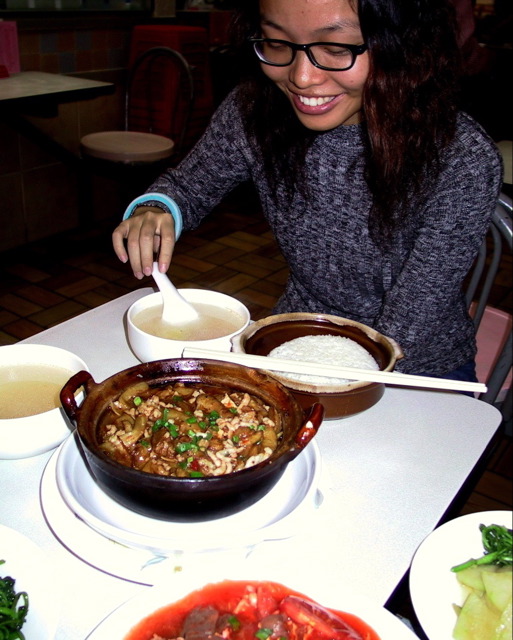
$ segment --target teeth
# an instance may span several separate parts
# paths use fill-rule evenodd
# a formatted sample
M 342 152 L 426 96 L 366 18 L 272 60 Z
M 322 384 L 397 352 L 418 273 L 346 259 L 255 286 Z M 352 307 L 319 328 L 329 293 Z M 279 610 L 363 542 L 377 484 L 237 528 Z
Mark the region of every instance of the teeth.
M 323 97 L 315 98 L 317 97 L 310 98 L 300 95 L 299 100 L 304 104 L 308 106 L 319 106 L 327 103 L 333 100 L 335 97 Z

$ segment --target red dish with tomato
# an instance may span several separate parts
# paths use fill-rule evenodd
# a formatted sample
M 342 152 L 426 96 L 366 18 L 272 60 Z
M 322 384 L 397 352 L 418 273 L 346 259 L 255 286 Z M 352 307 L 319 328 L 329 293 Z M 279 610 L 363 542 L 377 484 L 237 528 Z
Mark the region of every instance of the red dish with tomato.
M 126 635 L 125 640 L 320 640 L 380 640 L 376 632 L 355 615 L 325 608 L 303 595 L 277 583 L 254 581 L 224 581 L 216 584 L 210 584 L 178 601 L 160 609 L 145 618 Z

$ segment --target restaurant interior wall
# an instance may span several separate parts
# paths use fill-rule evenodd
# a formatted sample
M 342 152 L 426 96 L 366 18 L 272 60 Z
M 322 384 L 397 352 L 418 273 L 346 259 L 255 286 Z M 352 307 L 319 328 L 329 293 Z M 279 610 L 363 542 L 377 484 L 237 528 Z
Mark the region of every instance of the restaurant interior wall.
M 0 121 L 0 193 L 5 194 L 0 201 L 0 218 L 4 232 L 0 240 L 0 250 L 7 249 L 73 228 L 78 224 L 79 201 L 77 186 L 77 171 L 71 159 L 78 156 L 78 144 L 81 136 L 100 127 L 106 129 L 118 126 L 121 110 L 121 92 L 117 90 L 111 94 L 75 102 L 60 103 L 54 113 L 36 113 L 24 116 L 29 123 L 49 137 L 62 151 L 62 157 L 4 121 Z M 130 27 L 83 28 L 76 26 L 66 29 L 51 17 L 39 27 L 24 28 L 24 18 L 17 18 L 21 71 L 39 71 L 68 74 L 114 83 L 118 87 L 123 84 L 130 33 Z M 65 161 L 68 154 L 71 161 Z
M 75 228 L 79 224 L 80 204 L 76 165 L 72 161 L 79 158 L 79 141 L 82 136 L 98 130 L 118 129 L 123 127 L 123 95 L 130 49 L 131 34 L 136 24 L 166 24 L 187 22 L 188 16 L 160 20 L 105 16 L 100 19 L 83 16 L 76 18 L 33 18 L 18 14 L 13 19 L 17 22 L 21 71 L 39 71 L 68 74 L 113 83 L 116 88 L 113 93 L 79 101 L 60 104 L 56 113 L 27 115 L 27 121 L 43 132 L 63 150 L 64 160 L 0 118 L 0 221 L 3 231 L 0 241 L 0 252 Z M 121 212 L 121 196 L 115 183 L 95 176 L 92 218 L 100 221 Z M 212 21 L 213 27 L 211 35 L 216 41 L 221 38 L 219 25 L 228 23 L 217 18 Z M 198 16 L 193 16 L 193 25 L 197 23 Z M 205 25 L 205 16 L 200 22 Z

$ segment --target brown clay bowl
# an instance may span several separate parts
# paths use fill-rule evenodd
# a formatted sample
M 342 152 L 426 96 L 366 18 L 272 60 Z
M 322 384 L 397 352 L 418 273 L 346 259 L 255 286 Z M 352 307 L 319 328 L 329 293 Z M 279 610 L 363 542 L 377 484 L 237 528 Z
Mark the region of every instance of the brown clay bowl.
M 350 338 L 365 348 L 374 358 L 382 371 L 392 371 L 397 360 L 403 357 L 400 347 L 394 340 L 383 335 L 371 328 L 358 322 L 332 315 L 308 313 L 288 313 L 268 317 L 250 324 L 243 332 L 232 339 L 232 351 L 266 356 L 276 347 L 290 340 L 307 335 L 334 335 Z M 324 386 L 293 381 L 275 372 L 268 372 L 292 392 L 301 406 L 306 407 L 317 401 L 324 406 L 326 419 L 336 419 L 350 416 L 361 412 L 375 405 L 383 396 L 385 388 L 383 383 L 353 382 L 339 386 L 328 385 Z
M 61 403 L 70 420 L 76 424 L 80 444 L 91 474 L 105 493 L 129 509 L 150 517 L 190 522 L 207 520 L 233 514 L 251 505 L 265 495 L 278 481 L 288 465 L 314 437 L 323 419 L 323 407 L 313 402 L 306 413 L 290 392 L 276 380 L 259 371 L 238 365 L 210 360 L 186 359 L 168 359 L 141 364 L 118 373 L 97 384 L 88 372 L 82 371 L 71 378 L 61 391 Z M 250 393 L 276 409 L 283 433 L 280 443 L 270 458 L 250 468 L 220 476 L 193 478 L 166 477 L 127 467 L 112 459 L 100 450 L 97 428 L 102 415 L 111 401 L 118 397 L 123 390 L 141 380 L 155 387 L 178 382 L 202 383 Z M 84 401 L 79 408 L 75 401 L 75 391 L 83 385 L 86 393 Z

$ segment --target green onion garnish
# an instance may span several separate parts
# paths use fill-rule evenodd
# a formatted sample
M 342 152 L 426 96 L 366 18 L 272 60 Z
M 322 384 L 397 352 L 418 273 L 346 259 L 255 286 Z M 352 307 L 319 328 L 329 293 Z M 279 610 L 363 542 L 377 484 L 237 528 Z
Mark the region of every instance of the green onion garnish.
M 228 618 L 228 623 L 233 630 L 238 631 L 240 628 L 241 624 L 237 617 L 233 615 Z

